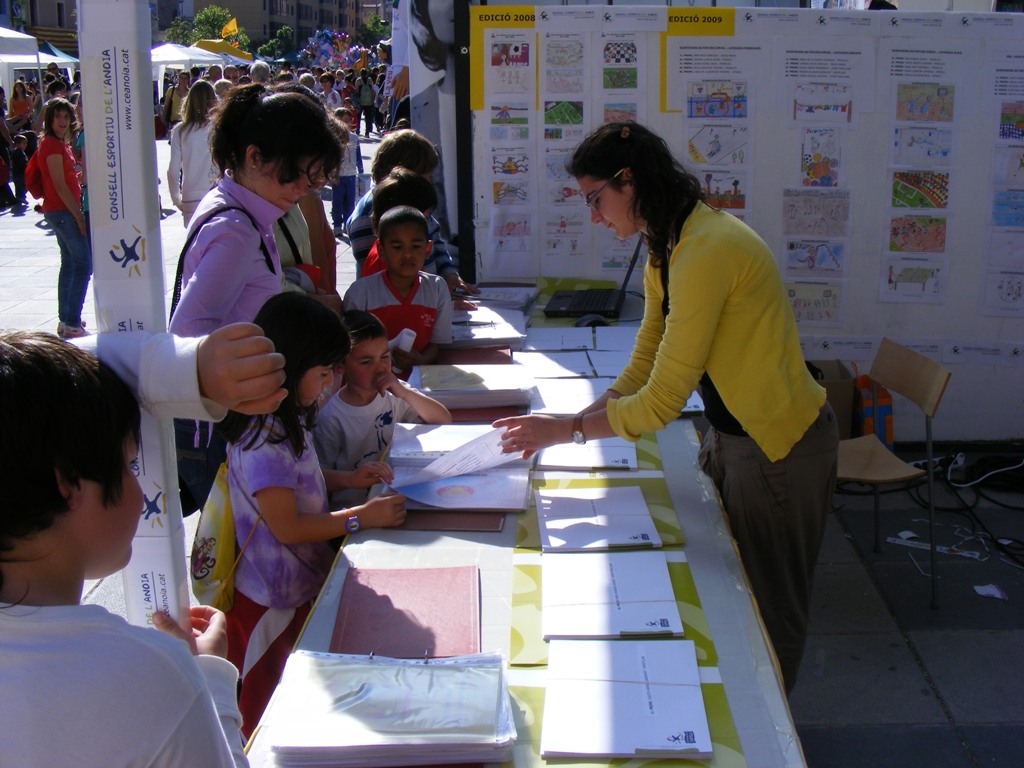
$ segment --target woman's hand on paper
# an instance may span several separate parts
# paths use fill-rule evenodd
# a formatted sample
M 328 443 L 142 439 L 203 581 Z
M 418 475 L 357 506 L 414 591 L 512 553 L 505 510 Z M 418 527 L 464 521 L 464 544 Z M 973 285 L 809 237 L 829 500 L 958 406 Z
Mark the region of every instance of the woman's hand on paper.
M 565 419 L 542 415 L 532 415 L 503 418 L 492 423 L 493 427 L 506 429 L 501 438 L 503 453 L 522 452 L 522 458 L 527 459 L 543 448 L 560 443 L 566 442 L 570 432 Z

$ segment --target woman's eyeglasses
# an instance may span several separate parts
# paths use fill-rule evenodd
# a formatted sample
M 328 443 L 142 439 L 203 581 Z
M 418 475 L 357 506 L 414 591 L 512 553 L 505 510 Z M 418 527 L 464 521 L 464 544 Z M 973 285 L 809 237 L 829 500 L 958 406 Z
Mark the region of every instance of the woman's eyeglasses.
M 599 197 L 606 187 L 621 175 L 626 170 L 625 166 L 618 171 L 607 181 L 597 189 L 593 191 L 584 197 L 584 203 L 588 208 L 596 210 L 596 207 Z

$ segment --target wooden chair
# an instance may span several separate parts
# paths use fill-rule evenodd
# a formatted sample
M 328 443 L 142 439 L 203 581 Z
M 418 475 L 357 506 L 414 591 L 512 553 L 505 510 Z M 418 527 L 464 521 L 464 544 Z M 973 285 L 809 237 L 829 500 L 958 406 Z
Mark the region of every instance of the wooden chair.
M 873 434 L 840 441 L 838 457 L 838 480 L 855 481 L 873 486 L 874 504 L 874 550 L 880 552 L 880 485 L 903 482 L 927 476 L 929 512 L 929 536 L 932 607 L 937 607 L 934 519 L 934 481 L 932 421 L 951 374 L 938 363 L 886 338 L 882 338 L 868 375 L 872 381 L 874 408 L 878 404 L 877 384 L 914 402 L 922 410 L 925 420 L 926 470 L 902 461 Z

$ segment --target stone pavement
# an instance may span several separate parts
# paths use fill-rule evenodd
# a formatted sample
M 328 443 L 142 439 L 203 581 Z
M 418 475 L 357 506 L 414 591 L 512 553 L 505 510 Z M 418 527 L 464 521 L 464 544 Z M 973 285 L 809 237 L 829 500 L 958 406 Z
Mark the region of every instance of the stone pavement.
M 56 240 L 40 214 L 30 206 L 27 210 L 8 209 L 0 213 L 0 328 L 7 329 L 57 331 L 57 275 L 59 268 L 59 253 Z M 186 238 L 180 212 L 172 206 L 167 189 L 165 176 L 169 157 L 169 144 L 165 141 L 156 141 L 156 150 L 163 218 L 160 225 L 167 303 L 169 307 L 177 259 Z M 338 287 L 342 295 L 355 276 L 355 268 L 347 242 L 338 242 Z M 91 282 L 83 313 L 87 329 L 94 331 L 96 327 L 93 292 Z M 363 140 L 364 162 L 367 169 L 376 147 L 376 140 Z M 325 205 L 329 214 L 329 189 Z

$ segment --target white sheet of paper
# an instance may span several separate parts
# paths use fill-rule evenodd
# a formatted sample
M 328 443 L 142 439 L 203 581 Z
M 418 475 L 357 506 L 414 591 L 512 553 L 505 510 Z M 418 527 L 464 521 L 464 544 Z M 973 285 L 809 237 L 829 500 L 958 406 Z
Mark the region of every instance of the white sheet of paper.
M 543 551 L 580 551 L 635 547 L 660 547 L 662 543 L 640 488 L 630 487 L 537 490 L 535 497 Z
M 423 465 L 457 449 L 468 442 L 493 430 L 489 424 L 442 424 L 436 425 L 424 424 L 396 423 L 394 429 L 388 460 L 394 465 L 401 464 L 414 464 Z
M 540 413 L 552 415 L 566 415 L 578 413 L 583 407 L 596 401 L 613 383 L 614 379 L 605 377 L 598 378 L 552 378 L 536 379 L 534 389 L 531 395 L 530 409 L 532 413 Z
M 684 640 L 552 640 L 549 647 L 548 672 L 540 749 L 542 757 L 564 757 L 568 756 L 708 758 L 713 752 L 693 642 Z
M 542 574 L 542 631 L 544 638 L 604 638 L 648 636 L 682 636 L 684 632 L 663 551 L 613 552 L 545 553 L 541 556 Z
M 637 457 L 636 444 L 620 437 L 612 437 L 589 440 L 583 445 L 569 443 L 559 444 L 542 449 L 538 454 L 536 468 L 543 470 L 573 469 L 590 470 L 611 469 L 637 471 Z
M 514 352 L 513 357 L 513 364 L 525 366 L 535 380 L 543 378 L 590 377 L 595 374 L 585 350 L 562 350 L 564 351 L 528 352 Z
M 595 350 L 622 350 L 631 351 L 634 346 L 638 326 L 618 325 L 616 326 L 599 326 L 595 328 Z
M 397 473 L 391 487 L 398 490 L 408 486 L 431 482 L 439 479 L 480 472 L 521 458 L 521 453 L 501 453 L 501 436 L 505 429 L 492 428 L 483 434 L 446 453 L 412 474 L 404 475 L 400 480 Z
M 628 363 L 630 355 L 629 350 L 590 350 L 588 354 L 590 361 L 597 376 L 616 377 L 620 375 Z
M 530 351 L 571 350 L 578 349 L 590 350 L 594 348 L 594 342 L 593 329 L 586 327 L 532 327 L 528 328 L 522 349 Z

